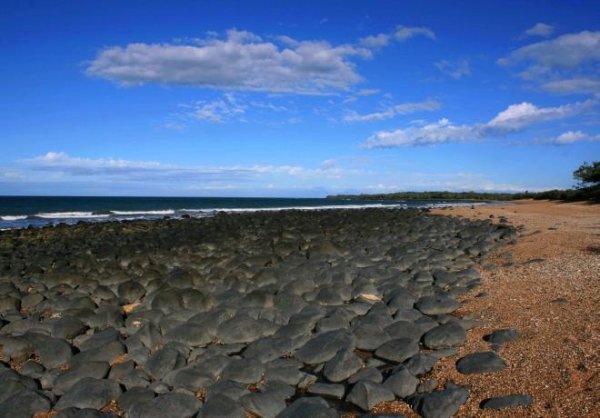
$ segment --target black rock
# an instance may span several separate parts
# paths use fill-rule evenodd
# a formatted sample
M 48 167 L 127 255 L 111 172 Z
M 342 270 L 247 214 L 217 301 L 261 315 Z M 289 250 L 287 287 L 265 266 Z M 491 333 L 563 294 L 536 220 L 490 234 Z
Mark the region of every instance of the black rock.
M 453 388 L 435 392 L 416 395 L 410 401 L 412 406 L 419 414 L 425 418 L 448 418 L 452 416 L 457 412 L 461 405 L 465 403 L 469 397 L 469 391 L 464 388 Z
M 218 394 L 211 397 L 203 406 L 198 413 L 197 418 L 247 418 L 243 408 L 234 400 L 221 394 Z
M 110 367 L 107 362 L 89 362 L 87 363 L 81 363 L 74 365 L 69 369 L 57 377 L 53 385 L 53 392 L 59 395 L 63 394 L 70 390 L 73 386 L 83 379 L 86 378 L 102 379 L 108 374 Z
M 355 339 L 353 335 L 344 330 L 336 330 L 323 333 L 316 336 L 309 341 L 295 353 L 295 357 L 307 364 L 313 365 L 325 362 L 329 360 L 335 356 L 340 349 L 352 349 L 355 344 Z
M 340 384 L 333 384 L 315 383 L 308 388 L 307 393 L 314 395 L 321 396 L 328 398 L 338 399 L 342 399 L 344 395 L 345 391 L 344 385 Z
M 245 359 L 234 360 L 226 366 L 221 375 L 221 379 L 225 380 L 229 380 L 243 384 L 252 384 L 260 381 L 265 371 L 264 365 L 254 358 L 243 358 Z
M 55 407 L 58 410 L 74 407 L 82 409 L 86 408 L 99 409 L 105 405 L 111 400 L 116 400 L 122 392 L 117 382 L 110 380 L 87 378 L 81 380 L 61 397 Z
M 194 396 L 182 393 L 171 392 L 159 396 L 151 400 L 134 404 L 130 409 L 129 418 L 162 418 L 166 417 L 173 418 L 190 418 L 195 416 L 202 406 L 202 402 Z
M 393 392 L 382 385 L 369 381 L 360 381 L 355 384 L 346 398 L 346 401 L 351 403 L 366 411 L 371 409 L 382 402 L 394 400 L 395 396 Z
M 485 336 L 484 335 L 484 340 L 493 344 L 502 344 L 518 339 L 520 335 L 517 330 L 509 329 L 501 329 L 494 332 Z
M 286 408 L 285 399 L 273 393 L 251 393 L 241 398 L 241 403 L 244 409 L 252 414 L 265 418 L 274 418 L 282 411 Z
M 346 349 L 342 349 L 331 359 L 324 364 L 323 375 L 331 382 L 337 383 L 347 379 L 359 370 L 363 365 L 361 360 L 356 356 L 352 350 Z
M 453 299 L 446 296 L 439 295 L 437 296 L 425 296 L 421 298 L 415 303 L 415 307 L 424 314 L 429 315 L 448 314 L 453 312 L 460 307 L 459 303 Z
M 307 397 L 297 399 L 278 415 L 278 418 L 338 418 L 339 416 L 337 412 L 329 406 L 325 400 L 319 397 Z
M 419 346 L 416 340 L 408 338 L 402 338 L 398 339 L 395 339 L 385 343 L 374 352 L 376 356 L 385 360 L 400 363 L 417 354 L 419 350 Z
M 459 372 L 465 374 L 492 373 L 503 369 L 506 367 L 506 363 L 494 352 L 482 352 L 470 354 L 458 360 L 456 364 L 456 367 Z
M 480 405 L 481 409 L 496 409 L 498 410 L 510 408 L 527 407 L 531 405 L 533 401 L 531 395 L 520 395 L 517 394 L 513 395 L 489 398 L 482 401 Z
M 0 417 L 23 418 L 30 418 L 36 413 L 46 413 L 50 408 L 51 404 L 49 400 L 39 392 L 33 390 L 25 389 L 14 394 L 0 403 Z
M 405 367 L 401 367 L 385 380 L 383 386 L 392 391 L 396 396 L 400 398 L 404 398 L 414 394 L 416 390 L 419 383 L 419 380 L 413 375 Z
M 158 351 L 150 357 L 150 358 L 143 367 L 154 379 L 161 379 L 174 369 L 181 367 L 185 365 L 185 359 L 178 350 L 169 346 Z
M 457 346 L 465 343 L 467 339 L 466 333 L 463 327 L 454 322 L 448 322 L 432 329 L 423 335 L 422 341 L 425 346 L 430 349 L 437 349 Z

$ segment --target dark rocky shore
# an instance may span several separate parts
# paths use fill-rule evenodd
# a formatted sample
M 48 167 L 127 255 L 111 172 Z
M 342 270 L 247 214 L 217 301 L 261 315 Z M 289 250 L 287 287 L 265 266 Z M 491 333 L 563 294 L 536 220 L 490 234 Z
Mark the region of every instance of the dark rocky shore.
M 0 236 L 0 416 L 123 417 L 335 417 L 344 412 L 365 413 L 381 402 L 403 399 L 424 417 L 450 417 L 469 396 L 468 388 L 448 384 L 442 391 L 426 376 L 438 359 L 449 355 L 466 340 L 466 330 L 475 325 L 473 320 L 452 315 L 461 305 L 454 298 L 479 286 L 480 278 L 475 268 L 485 254 L 517 236 L 511 226 L 432 215 L 415 210 L 364 209 L 218 215 L 214 218 L 89 224 L 31 230 L 4 231 Z M 468 373 L 489 372 L 506 365 L 493 351 L 462 359 L 458 365 Z

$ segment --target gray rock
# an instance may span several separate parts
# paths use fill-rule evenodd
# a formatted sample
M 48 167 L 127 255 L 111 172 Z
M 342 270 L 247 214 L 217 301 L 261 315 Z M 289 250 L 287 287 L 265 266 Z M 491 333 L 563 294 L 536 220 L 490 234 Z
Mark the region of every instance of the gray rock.
M 427 354 L 423 354 L 419 353 L 409 359 L 404 365 L 412 375 L 417 376 L 421 376 L 426 374 L 430 372 L 436 363 L 438 359 L 434 356 Z
M 81 363 L 74 365 L 69 369 L 57 377 L 53 385 L 53 390 L 56 394 L 60 395 L 65 393 L 81 380 L 87 378 L 102 379 L 108 374 L 110 367 L 107 362 L 91 362 L 87 363 Z
M 247 418 L 243 408 L 234 400 L 226 396 L 219 394 L 217 394 L 207 400 L 199 412 L 196 418 Z
M 167 346 L 153 354 L 143 367 L 149 374 L 151 376 L 156 379 L 161 379 L 174 369 L 181 367 L 185 365 L 185 360 L 179 351 L 173 347 Z
M 349 377 L 347 381 L 349 384 L 353 384 L 361 380 L 371 381 L 377 383 L 383 383 L 383 377 L 380 371 L 374 367 L 370 366 L 362 369 L 350 377 Z
M 337 383 L 347 379 L 359 370 L 362 366 L 362 361 L 356 356 L 352 350 L 346 349 L 342 349 L 330 360 L 325 363 L 323 371 L 323 375 L 331 382 Z
M 256 340 L 262 337 L 271 335 L 275 333 L 276 329 L 274 324 L 265 320 L 257 320 L 245 315 L 238 315 L 233 318 L 221 324 L 217 332 L 217 336 L 224 344 L 241 343 L 248 343 Z
M 531 395 L 522 395 L 517 394 L 513 395 L 489 398 L 482 401 L 480 405 L 481 409 L 494 409 L 498 410 L 510 408 L 525 407 L 531 406 L 533 401 Z
M 494 352 L 482 352 L 470 354 L 458 360 L 456 364 L 456 367 L 459 372 L 465 374 L 474 374 L 495 372 L 503 369 L 506 367 L 506 363 Z
M 221 375 L 221 379 L 225 380 L 229 380 L 243 384 L 252 384 L 260 381 L 265 371 L 264 365 L 254 358 L 243 358 L 245 359 L 234 360 L 226 366 Z
M 307 364 L 313 365 L 325 362 L 329 360 L 335 356 L 340 349 L 352 349 L 355 344 L 354 336 L 345 330 L 336 330 L 323 333 L 316 336 L 309 341 L 295 353 L 295 357 Z
M 415 307 L 424 314 L 427 315 L 448 314 L 453 312 L 460 307 L 459 303 L 453 299 L 446 296 L 437 295 L 435 296 L 426 296 L 422 297 L 415 303 Z
M 146 388 L 137 387 L 128 390 L 120 395 L 117 401 L 120 408 L 125 412 L 127 416 L 130 416 L 130 411 L 132 407 L 136 404 L 145 402 L 150 401 L 156 397 L 154 392 Z
M 244 409 L 249 412 L 262 418 L 274 418 L 287 407 L 284 399 L 272 393 L 251 393 L 241 398 L 241 403 Z
M 88 377 L 81 380 L 61 397 L 55 407 L 58 410 L 74 407 L 82 409 L 86 408 L 99 409 L 105 405 L 111 400 L 116 400 L 122 392 L 116 381 L 91 378 Z
M 162 418 L 166 417 L 173 418 L 189 418 L 194 417 L 202 406 L 202 402 L 193 396 L 187 394 L 171 392 L 161 395 L 151 400 L 134 404 L 130 409 L 129 418 Z
M 501 329 L 494 332 L 485 336 L 484 335 L 484 340 L 493 344 L 502 344 L 519 339 L 520 335 L 517 330 L 511 329 Z
M 342 399 L 344 395 L 345 391 L 344 385 L 340 384 L 333 384 L 315 383 L 308 388 L 307 393 L 314 395 L 321 396 L 328 398 L 338 399 Z
M 360 381 L 355 384 L 346 398 L 346 401 L 351 403 L 366 411 L 371 409 L 380 403 L 396 399 L 394 393 L 382 385 L 369 381 Z
M 338 414 L 334 409 L 330 408 L 326 401 L 319 397 L 306 397 L 297 399 L 278 415 L 278 418 L 338 418 Z
M 448 322 L 432 329 L 423 335 L 422 341 L 425 346 L 430 349 L 437 349 L 458 346 L 464 344 L 467 339 L 466 331 L 459 325 L 453 322 Z
M 46 413 L 50 408 L 51 404 L 49 400 L 39 392 L 29 389 L 25 389 L 14 394 L 0 403 L 0 417 L 23 418 L 30 418 L 36 413 Z
M 397 363 L 403 362 L 418 353 L 419 349 L 418 343 L 416 340 L 408 338 L 401 338 L 392 340 L 384 344 L 375 351 L 375 355 L 380 358 Z
M 400 398 L 404 398 L 414 394 L 416 390 L 419 383 L 419 380 L 414 376 L 404 367 L 400 367 L 396 372 L 386 379 L 383 385 L 388 389 L 392 391 L 396 396 Z
M 412 406 L 419 414 L 425 418 L 448 418 L 452 416 L 457 412 L 461 405 L 465 403 L 469 397 L 469 391 L 464 388 L 456 388 L 416 395 L 411 401 Z

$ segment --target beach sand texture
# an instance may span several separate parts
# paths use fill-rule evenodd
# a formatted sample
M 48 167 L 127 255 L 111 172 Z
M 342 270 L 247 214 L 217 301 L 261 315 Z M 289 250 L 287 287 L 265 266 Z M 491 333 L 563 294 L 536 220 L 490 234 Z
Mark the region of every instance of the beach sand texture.
M 459 349 L 458 357 L 464 354 L 481 350 L 489 344 L 482 340 L 483 336 L 498 328 L 515 328 L 522 334 L 521 338 L 506 345 L 498 352 L 510 367 L 493 375 L 462 375 L 455 370 L 453 358 L 448 358 L 439 363 L 432 374 L 439 380 L 452 379 L 457 383 L 471 385 L 471 398 L 459 411 L 460 416 L 519 417 L 598 417 L 600 407 L 600 205 L 538 201 L 519 201 L 513 205 L 435 210 L 434 213 L 484 220 L 492 214 L 497 222 L 504 215 L 513 226 L 525 225 L 516 244 L 502 248 L 485 262 L 482 270 L 483 286 L 462 299 L 463 304 L 457 314 L 472 315 L 485 324 L 469 332 L 467 344 Z M 487 397 L 508 395 L 517 393 L 531 394 L 533 398 L 533 407 L 494 412 L 478 410 L 479 402 Z M 488 293 L 485 297 L 474 297 L 480 292 Z

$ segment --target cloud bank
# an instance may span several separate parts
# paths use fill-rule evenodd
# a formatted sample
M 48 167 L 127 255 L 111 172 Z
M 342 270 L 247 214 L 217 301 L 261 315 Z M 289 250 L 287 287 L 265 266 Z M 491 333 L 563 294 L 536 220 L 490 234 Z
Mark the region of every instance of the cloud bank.
M 85 71 L 87 75 L 109 80 L 124 86 L 134 86 L 150 83 L 211 88 L 217 89 L 287 93 L 316 94 L 347 90 L 361 80 L 351 60 L 357 58 L 369 58 L 373 55 L 368 48 L 346 44 L 335 46 L 325 41 L 297 41 L 288 37 L 279 37 L 277 41 L 268 41 L 250 32 L 231 29 L 224 38 L 208 38 L 195 40 L 186 44 L 165 43 L 161 44 L 134 43 L 123 46 L 113 46 L 102 49 L 93 60 L 87 63 Z
M 384 148 L 418 146 L 452 142 L 460 142 L 475 141 L 488 137 L 501 136 L 513 132 L 519 131 L 531 125 L 578 115 L 592 108 L 597 102 L 589 100 L 587 101 L 553 107 L 539 107 L 527 102 L 511 105 L 499 113 L 492 119 L 486 123 L 467 125 L 469 124 L 458 125 L 451 122 L 447 119 L 442 119 L 437 122 L 427 124 L 420 126 L 404 128 L 391 131 L 379 131 L 372 135 L 362 144 L 363 148 Z

